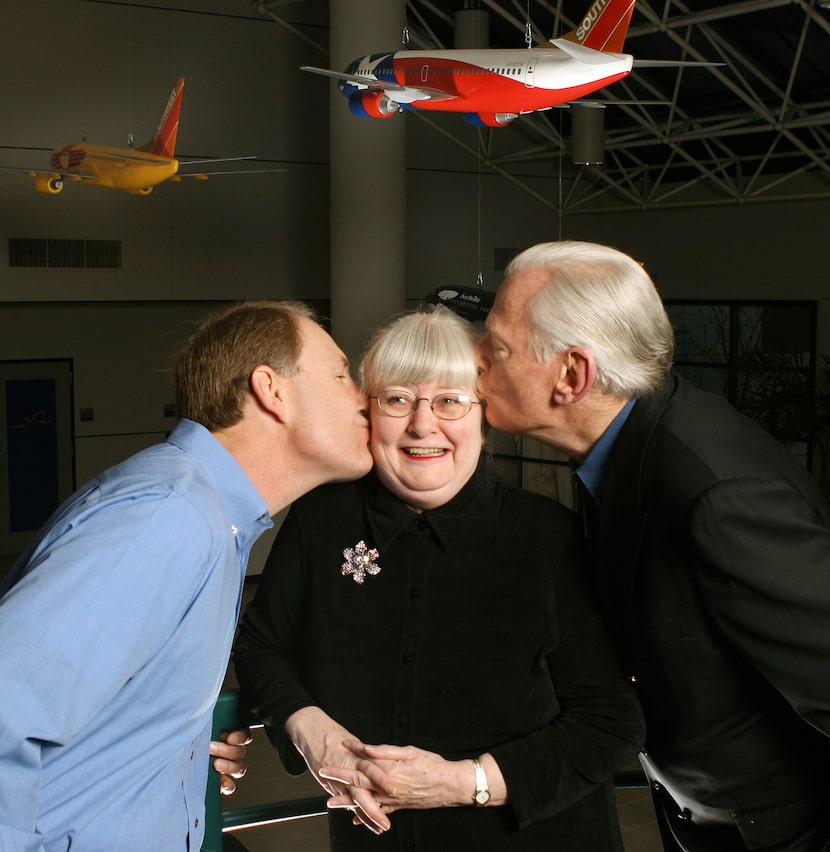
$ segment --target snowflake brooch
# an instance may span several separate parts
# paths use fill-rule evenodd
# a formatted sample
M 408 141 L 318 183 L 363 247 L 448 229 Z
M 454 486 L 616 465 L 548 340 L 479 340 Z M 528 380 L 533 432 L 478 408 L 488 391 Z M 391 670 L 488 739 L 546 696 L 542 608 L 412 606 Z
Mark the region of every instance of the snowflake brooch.
M 380 554 L 376 548 L 368 548 L 365 541 L 361 540 L 353 547 L 348 547 L 342 551 L 345 561 L 341 566 L 341 575 L 346 576 L 351 575 L 353 580 L 359 584 L 363 584 L 366 574 L 377 575 L 381 570 L 380 566 L 375 562 Z

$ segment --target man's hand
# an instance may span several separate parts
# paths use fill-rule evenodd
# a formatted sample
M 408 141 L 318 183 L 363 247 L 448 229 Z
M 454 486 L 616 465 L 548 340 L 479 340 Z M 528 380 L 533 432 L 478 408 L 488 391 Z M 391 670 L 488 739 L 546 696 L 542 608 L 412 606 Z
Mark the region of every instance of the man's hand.
M 210 741 L 210 754 L 216 758 L 213 762 L 213 767 L 220 775 L 220 788 L 222 795 L 232 795 L 236 789 L 235 781 L 244 777 L 247 771 L 247 767 L 244 761 L 246 754 L 246 746 L 252 742 L 253 738 L 250 729 L 244 729 L 235 731 L 223 732 L 219 741 Z

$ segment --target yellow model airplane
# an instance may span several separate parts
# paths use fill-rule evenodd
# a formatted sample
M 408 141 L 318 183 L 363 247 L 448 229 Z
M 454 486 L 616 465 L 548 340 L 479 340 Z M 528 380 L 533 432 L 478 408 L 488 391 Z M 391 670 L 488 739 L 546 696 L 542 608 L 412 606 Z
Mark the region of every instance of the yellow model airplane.
M 124 191 L 136 195 L 148 195 L 156 185 L 168 180 L 179 181 L 184 177 L 206 180 L 209 173 L 179 175 L 180 162 L 174 157 L 185 78 L 179 77 L 175 82 L 163 111 L 154 137 L 145 145 L 138 149 L 129 149 L 74 143 L 57 146 L 51 153 L 51 171 L 18 167 L 0 167 L 1 170 L 23 172 L 34 179 L 34 190 L 54 196 L 62 191 L 67 180 Z M 228 161 L 213 159 L 186 162 L 181 165 L 208 162 L 215 163 Z M 253 159 L 252 157 L 237 157 L 232 160 Z

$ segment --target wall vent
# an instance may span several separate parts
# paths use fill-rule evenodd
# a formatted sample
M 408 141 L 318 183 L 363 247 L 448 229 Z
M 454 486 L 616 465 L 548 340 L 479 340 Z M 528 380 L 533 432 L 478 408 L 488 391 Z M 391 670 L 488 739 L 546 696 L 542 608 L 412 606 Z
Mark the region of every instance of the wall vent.
M 50 268 L 121 268 L 121 240 L 92 240 L 9 238 L 8 243 L 9 267 Z

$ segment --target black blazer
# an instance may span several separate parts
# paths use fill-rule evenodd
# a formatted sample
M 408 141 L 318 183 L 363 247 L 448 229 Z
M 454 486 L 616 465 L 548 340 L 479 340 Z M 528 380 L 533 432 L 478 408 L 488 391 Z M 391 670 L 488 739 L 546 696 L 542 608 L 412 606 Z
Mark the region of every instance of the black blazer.
M 637 402 L 615 445 L 597 520 L 595 566 L 598 594 L 611 634 L 644 706 L 648 728 L 644 765 L 648 774 L 668 789 L 681 810 L 686 807 L 696 818 L 733 818 L 749 848 L 790 837 L 826 807 L 830 761 L 830 540 L 827 504 L 811 477 L 791 460 L 785 449 L 719 397 L 698 390 L 674 374 L 655 394 Z

